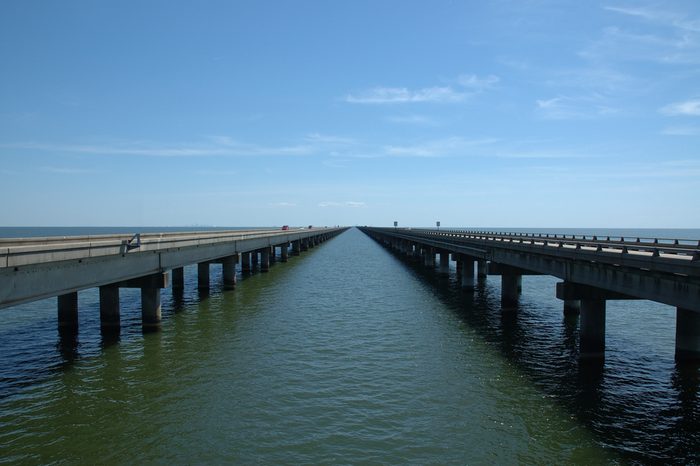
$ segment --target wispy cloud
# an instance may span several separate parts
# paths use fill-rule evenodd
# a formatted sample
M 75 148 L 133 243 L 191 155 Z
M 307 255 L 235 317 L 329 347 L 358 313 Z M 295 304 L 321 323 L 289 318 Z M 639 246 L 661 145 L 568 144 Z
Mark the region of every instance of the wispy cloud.
M 268 205 L 272 207 L 293 207 L 297 206 L 297 204 L 293 202 L 289 202 L 283 201 L 284 202 L 279 202 L 269 203 Z
M 686 14 L 668 9 L 661 10 L 650 7 L 642 7 L 608 6 L 603 8 L 613 13 L 645 22 L 654 27 L 649 32 L 641 33 L 634 32 L 619 26 L 613 26 L 604 29 L 602 36 L 593 42 L 581 52 L 582 57 L 597 59 L 607 58 L 619 61 L 650 61 L 667 64 L 700 64 L 700 20 L 693 18 Z
M 560 120 L 571 119 L 584 119 L 611 115 L 620 113 L 620 110 L 607 104 L 606 98 L 599 94 L 590 94 L 581 96 L 566 96 L 562 95 L 548 99 L 536 100 L 536 110 L 539 115 L 546 119 Z
M 266 146 L 242 143 L 231 138 L 223 136 L 211 137 L 209 143 L 191 144 L 163 144 L 139 142 L 108 144 L 68 144 L 31 142 L 0 144 L 0 148 L 23 149 L 21 150 L 84 154 L 122 156 L 167 157 L 198 157 L 227 156 L 300 156 L 315 153 L 315 147 L 310 144 L 302 144 L 286 146 Z
M 413 114 L 411 115 L 398 115 L 390 116 L 386 117 L 386 121 L 393 123 L 414 125 L 425 126 L 437 126 L 440 124 L 433 118 L 422 115 L 417 115 Z
M 402 145 L 404 146 L 390 145 L 384 147 L 384 153 L 389 156 L 398 157 L 439 157 L 461 155 L 469 155 L 476 147 L 488 145 L 496 143 L 499 140 L 495 138 L 486 138 L 469 140 L 459 137 L 451 137 L 444 139 L 437 140 L 411 145 Z
M 344 99 L 347 103 L 363 104 L 390 104 L 413 103 L 455 103 L 464 101 L 471 96 L 484 91 L 493 87 L 499 82 L 499 77 L 492 75 L 482 77 L 472 74 L 457 77 L 455 85 L 425 87 L 413 90 L 405 87 L 377 87 L 354 94 L 347 94 Z
M 318 206 L 323 208 L 332 207 L 344 207 L 357 208 L 366 206 L 366 202 L 352 201 L 339 202 L 331 201 L 319 202 Z
M 664 128 L 661 132 L 661 134 L 675 136 L 691 136 L 700 135 L 700 126 L 676 126 Z
M 102 171 L 99 170 L 86 168 L 66 167 L 55 167 L 47 166 L 45 167 L 41 167 L 41 171 L 56 174 L 74 175 L 98 173 Z
M 384 104 L 407 103 L 432 102 L 435 103 L 449 103 L 460 102 L 466 99 L 467 93 L 456 91 L 450 87 L 432 87 L 413 90 L 403 87 L 399 88 L 395 87 L 377 87 L 357 94 L 348 94 L 345 99 L 348 103 L 367 104 Z
M 670 104 L 660 109 L 660 112 L 668 116 L 700 116 L 700 99 L 693 99 L 682 102 L 678 102 Z

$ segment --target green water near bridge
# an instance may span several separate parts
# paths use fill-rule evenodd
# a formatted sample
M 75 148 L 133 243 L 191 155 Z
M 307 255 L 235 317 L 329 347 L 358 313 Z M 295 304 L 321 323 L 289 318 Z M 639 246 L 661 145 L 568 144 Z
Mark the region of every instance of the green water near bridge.
M 81 293 L 81 328 L 75 339 L 59 339 L 55 327 L 55 299 L 7 310 L 0 328 L 4 366 L 0 373 L 0 461 L 7 463 L 260 463 L 265 464 L 372 463 L 393 464 L 574 463 L 581 464 L 659 460 L 687 462 L 698 461 L 698 400 L 695 369 L 684 372 L 673 366 L 672 320 L 666 307 L 647 302 L 650 322 L 619 343 L 625 320 L 635 318 L 630 308 L 611 309 L 609 358 L 603 367 L 580 367 L 575 355 L 576 329 L 562 317 L 560 303 L 553 298 L 552 277 L 531 277 L 536 281 L 524 282 L 523 308 L 514 320 L 500 316 L 497 282 L 482 285 L 473 296 L 461 293 L 453 276 L 440 278 L 408 265 L 356 230 L 351 230 L 263 274 L 243 278 L 234 292 L 215 287 L 207 294 L 196 292 L 194 267 L 187 270 L 185 293 L 179 296 L 163 290 L 164 316 L 161 332 L 142 334 L 137 293 L 123 292 L 123 327 L 118 341 L 100 336 L 96 293 Z M 643 358 L 625 345 L 645 341 Z

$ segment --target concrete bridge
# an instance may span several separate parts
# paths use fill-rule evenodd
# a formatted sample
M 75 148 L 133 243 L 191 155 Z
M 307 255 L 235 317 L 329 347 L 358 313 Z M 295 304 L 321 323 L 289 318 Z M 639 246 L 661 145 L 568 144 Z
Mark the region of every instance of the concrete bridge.
M 700 360 L 700 242 L 674 239 L 606 237 L 571 235 L 508 233 L 452 230 L 381 228 L 363 227 L 362 231 L 398 253 L 421 261 L 426 267 L 435 268 L 439 256 L 439 272 L 448 273 L 450 257 L 456 261 L 462 287 L 467 290 L 474 290 L 476 262 L 476 279 L 492 275 L 501 275 L 501 307 L 504 312 L 517 310 L 523 275 L 550 275 L 563 279 L 556 285 L 556 296 L 564 301 L 564 313 L 580 313 L 580 354 L 582 358 L 602 358 L 604 354 L 606 301 L 624 299 L 647 299 L 676 307 L 676 358 L 680 360 Z
M 263 272 L 268 270 L 279 248 L 281 261 L 286 262 L 290 253 L 295 255 L 319 244 L 342 232 L 346 228 L 307 228 L 286 230 L 246 230 L 144 234 L 0 239 L 0 309 L 36 300 L 58 296 L 58 326 L 64 329 L 78 328 L 78 291 L 99 286 L 101 326 L 105 328 L 118 328 L 120 324 L 119 288 L 129 287 L 141 289 L 142 319 L 144 327 L 158 326 L 161 320 L 161 289 L 169 286 L 171 272 L 173 289 L 184 288 L 184 266 L 197 263 L 198 267 L 198 288 L 209 289 L 209 269 L 211 264 L 221 264 L 223 271 L 223 286 L 232 290 L 236 285 L 236 266 L 240 259 L 241 270 L 245 273 L 258 268 Z

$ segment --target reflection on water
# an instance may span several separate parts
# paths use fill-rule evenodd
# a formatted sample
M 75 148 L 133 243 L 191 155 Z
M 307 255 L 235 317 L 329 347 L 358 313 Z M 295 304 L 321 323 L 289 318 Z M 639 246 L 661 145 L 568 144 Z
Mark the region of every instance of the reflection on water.
M 480 280 L 475 292 L 462 292 L 453 271 L 444 277 L 388 252 L 354 229 L 319 247 L 271 268 L 270 273 L 241 276 L 236 291 L 222 290 L 220 268 L 211 267 L 211 290 L 197 291 L 196 266 L 185 268 L 185 290 L 163 290 L 163 322 L 160 332 L 142 333 L 138 290 L 121 290 L 122 329 L 115 332 L 100 331 L 97 292 L 80 293 L 79 333 L 56 333 L 55 298 L 4 311 L 0 327 L 0 458 L 7 462 L 134 463 L 138 462 L 217 463 L 511 463 L 700 462 L 699 368 L 695 365 L 676 365 L 673 359 L 674 312 L 665 306 L 644 302 L 610 302 L 608 309 L 606 361 L 578 361 L 578 316 L 564 316 L 561 302 L 554 298 L 554 278 L 541 276 L 525 277 L 518 312 L 501 313 L 499 280 Z

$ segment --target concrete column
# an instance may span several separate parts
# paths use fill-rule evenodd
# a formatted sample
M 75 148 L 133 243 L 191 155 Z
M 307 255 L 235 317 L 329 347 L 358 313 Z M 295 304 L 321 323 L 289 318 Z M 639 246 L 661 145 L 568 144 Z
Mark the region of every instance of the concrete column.
M 461 277 L 463 270 L 463 261 L 458 258 L 456 261 L 456 274 L 458 278 Z
M 108 285 L 99 287 L 99 301 L 101 327 L 120 327 L 120 304 L 119 287 L 116 285 Z
M 223 278 L 224 289 L 230 290 L 235 289 L 236 283 L 236 264 L 238 260 L 237 254 L 232 256 L 226 257 L 222 260 Z
M 470 257 L 464 256 L 460 260 L 461 270 L 461 285 L 462 289 L 469 290 L 473 290 L 475 286 L 474 285 L 474 259 Z
M 281 262 L 285 263 L 286 262 L 288 261 L 289 245 L 288 243 L 284 243 L 281 247 Z
M 205 289 L 209 289 L 209 284 L 210 280 L 209 273 L 209 263 L 198 263 L 198 289 L 202 290 Z
M 269 260 L 271 264 L 274 264 L 276 261 L 276 248 L 274 245 L 270 247 L 270 253 Z
M 414 243 L 413 246 L 413 254 L 414 258 L 419 259 L 422 257 L 421 254 L 421 246 L 416 243 Z
M 78 325 L 78 293 L 75 292 L 70 293 L 58 296 L 57 306 L 58 318 L 58 323 L 59 327 L 71 327 L 77 329 Z
M 449 272 L 449 253 L 445 251 L 441 251 L 443 252 L 440 252 L 440 270 L 439 268 L 440 273 L 444 274 L 448 274 Z
M 676 349 L 675 351 L 676 359 L 684 361 L 693 360 L 700 360 L 700 312 L 697 312 L 682 308 L 677 308 L 676 325 Z
M 431 247 L 428 247 L 424 248 L 424 265 L 427 267 L 434 267 L 435 265 L 435 250 Z
M 308 249 L 308 238 L 307 240 L 306 238 L 301 240 L 301 251 L 307 251 Z
M 269 271 L 270 263 L 270 248 L 268 247 L 260 250 L 261 262 L 261 271 L 263 272 L 267 272 Z
M 586 359 L 603 358 L 605 350 L 605 325 L 606 301 L 602 299 L 581 299 L 581 305 L 580 328 L 580 357 Z
M 184 269 L 185 268 L 181 267 L 172 269 L 172 289 L 184 289 Z
M 521 286 L 521 275 L 509 274 L 501 274 L 501 292 L 502 310 L 513 310 L 517 308 Z
M 141 288 L 142 314 L 142 325 L 145 327 L 156 327 L 160 325 L 161 319 L 161 300 L 160 289 L 158 288 L 146 287 L 148 288 Z
M 294 256 L 298 256 L 300 255 L 301 247 L 301 242 L 300 240 L 296 240 L 292 242 L 292 255 Z
M 568 299 L 564 301 L 564 315 L 578 315 L 580 312 L 581 304 L 581 300 Z
M 252 266 L 251 266 L 253 270 L 257 268 L 259 263 L 259 252 L 261 251 L 257 250 L 259 251 L 253 251 L 251 254 L 251 258 Z
M 250 253 L 246 252 L 241 254 L 241 264 L 242 272 L 245 273 L 250 273 L 251 271 L 250 257 Z
M 477 278 L 482 279 L 486 278 L 487 276 L 487 271 L 488 269 L 486 260 L 477 260 Z

